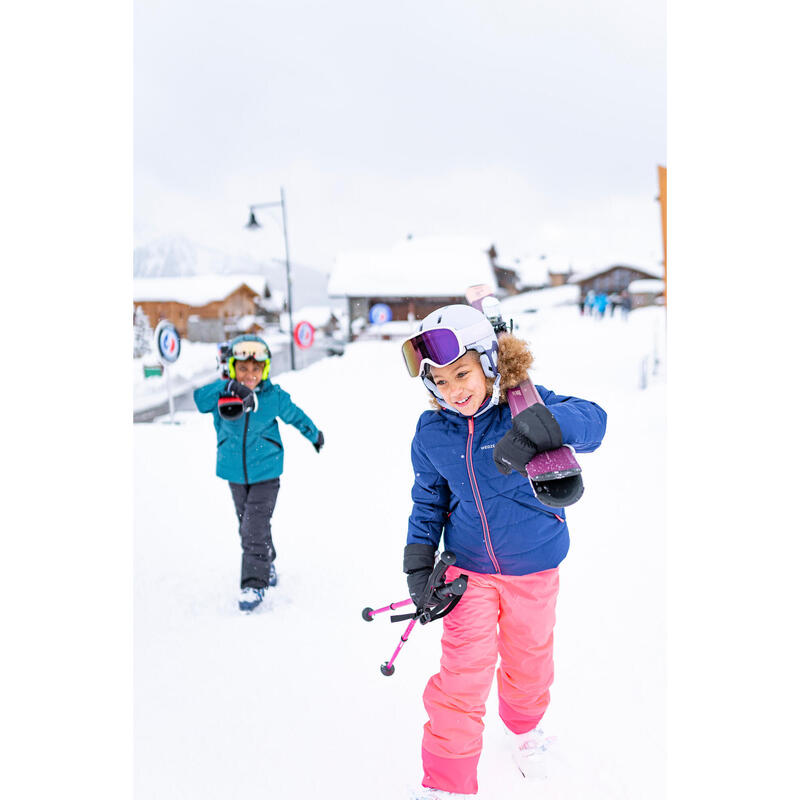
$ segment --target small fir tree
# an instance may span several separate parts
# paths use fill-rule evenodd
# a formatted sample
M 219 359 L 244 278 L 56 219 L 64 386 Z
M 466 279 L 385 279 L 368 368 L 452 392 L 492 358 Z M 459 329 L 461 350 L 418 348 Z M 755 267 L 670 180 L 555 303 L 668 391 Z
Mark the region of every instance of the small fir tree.
M 133 354 L 134 358 L 141 357 L 151 352 L 152 348 L 153 331 L 150 325 L 149 318 L 143 311 L 141 307 L 137 306 L 134 313 L 134 347 Z

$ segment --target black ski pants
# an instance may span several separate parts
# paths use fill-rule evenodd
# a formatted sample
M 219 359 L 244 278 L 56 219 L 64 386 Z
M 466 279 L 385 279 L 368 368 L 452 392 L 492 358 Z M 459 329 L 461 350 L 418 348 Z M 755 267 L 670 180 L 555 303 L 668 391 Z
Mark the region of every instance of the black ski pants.
M 280 478 L 249 484 L 229 483 L 239 522 L 239 532 L 242 550 L 241 575 L 241 588 L 247 587 L 266 588 L 268 584 L 269 568 L 276 555 L 271 536 L 271 520 L 280 486 Z

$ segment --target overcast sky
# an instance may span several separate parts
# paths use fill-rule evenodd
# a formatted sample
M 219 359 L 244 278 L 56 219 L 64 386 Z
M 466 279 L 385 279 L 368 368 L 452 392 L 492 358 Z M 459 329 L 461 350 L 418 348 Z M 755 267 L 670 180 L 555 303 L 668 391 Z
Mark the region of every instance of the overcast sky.
M 284 256 L 278 212 L 259 234 L 243 230 L 249 204 L 279 199 L 280 185 L 286 189 L 291 259 L 328 271 L 339 251 L 389 246 L 408 234 L 478 235 L 496 244 L 502 261 L 543 253 L 582 268 L 619 260 L 654 267 L 662 258 L 656 165 L 666 163 L 665 10 L 663 0 L 485 0 L 287 1 L 138 0 L 134 5 L 134 137 L 135 245 L 165 234 L 180 234 L 207 245 L 268 257 Z

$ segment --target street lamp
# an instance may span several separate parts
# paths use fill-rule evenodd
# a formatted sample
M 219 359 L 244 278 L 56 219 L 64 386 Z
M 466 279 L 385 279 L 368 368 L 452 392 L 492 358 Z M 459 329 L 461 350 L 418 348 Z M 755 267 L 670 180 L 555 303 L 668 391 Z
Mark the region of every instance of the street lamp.
M 254 230 L 262 227 L 256 218 L 254 211 L 258 209 L 280 206 L 282 215 L 282 225 L 284 238 L 287 291 L 287 305 L 289 320 L 290 352 L 291 371 L 295 369 L 295 356 L 292 313 L 292 306 L 291 279 L 287 229 L 285 200 L 283 187 L 280 187 L 280 201 L 255 204 L 250 206 L 250 216 L 246 228 Z

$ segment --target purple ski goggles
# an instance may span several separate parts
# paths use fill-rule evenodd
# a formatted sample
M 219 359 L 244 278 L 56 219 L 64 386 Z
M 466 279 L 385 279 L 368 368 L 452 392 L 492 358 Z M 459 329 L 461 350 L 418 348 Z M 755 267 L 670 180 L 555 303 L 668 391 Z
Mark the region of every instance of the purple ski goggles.
M 425 363 L 429 363 L 435 366 L 443 367 L 453 362 L 466 352 L 466 348 L 462 344 L 456 332 L 449 328 L 438 328 L 421 332 L 405 340 L 402 345 L 402 350 L 408 372 L 412 378 L 418 377 Z

